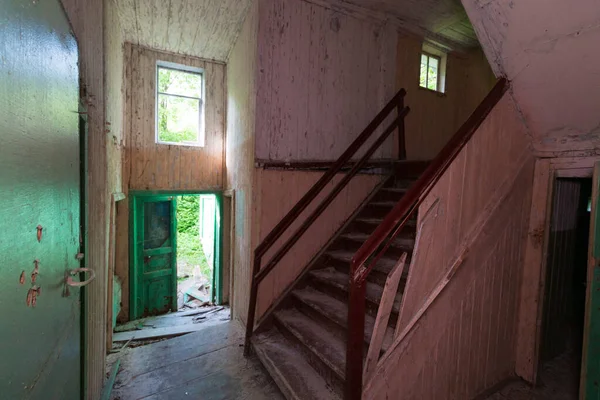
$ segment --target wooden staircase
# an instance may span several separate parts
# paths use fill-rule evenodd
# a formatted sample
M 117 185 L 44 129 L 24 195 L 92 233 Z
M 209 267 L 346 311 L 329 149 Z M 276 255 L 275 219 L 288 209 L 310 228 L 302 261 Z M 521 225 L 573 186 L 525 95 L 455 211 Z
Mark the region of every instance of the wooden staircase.
M 427 163 L 414 163 L 402 173 L 402 167 L 377 190 L 371 196 L 354 214 L 325 249 L 320 254 L 308 272 L 299 279 L 273 312 L 262 322 L 252 338 L 252 347 L 287 399 L 342 399 L 344 389 L 348 308 L 349 272 L 350 261 L 355 253 L 402 197 L 420 172 L 425 169 Z M 404 251 L 408 254 L 407 267 L 415 244 L 416 220 L 415 216 L 377 263 L 369 277 L 366 290 L 365 351 L 369 345 L 384 285 L 388 275 Z M 408 271 L 406 267 L 393 306 L 382 348 L 382 354 L 392 344 L 393 336 Z

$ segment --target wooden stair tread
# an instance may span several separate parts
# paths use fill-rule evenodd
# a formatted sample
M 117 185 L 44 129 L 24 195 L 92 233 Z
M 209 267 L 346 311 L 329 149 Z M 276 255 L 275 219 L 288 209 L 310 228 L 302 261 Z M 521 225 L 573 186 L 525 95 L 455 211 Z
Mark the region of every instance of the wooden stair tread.
M 340 301 L 332 297 L 309 286 L 299 290 L 295 290 L 291 293 L 295 298 L 332 321 L 343 329 L 347 329 L 347 323 L 348 309 L 347 304 Z M 371 340 L 375 322 L 375 318 L 365 313 L 365 342 L 368 346 Z M 382 350 L 386 352 L 393 342 L 394 329 L 388 326 L 384 339 Z
M 412 239 L 400 237 L 396 237 L 392 242 L 392 246 L 404 249 L 411 252 L 414 248 L 415 244 L 415 239 Z M 369 234 L 358 232 L 351 232 L 340 235 L 340 238 L 342 238 L 357 242 L 364 243 L 370 236 Z
M 387 257 L 384 255 L 379 259 L 374 268 L 376 270 L 388 274 L 396 264 L 397 260 L 394 258 Z M 348 267 L 350 267 L 350 263 L 354 254 L 354 252 L 347 251 L 343 250 L 333 250 L 325 253 L 325 255 L 337 260 L 343 261 L 348 263 Z M 408 272 L 408 268 L 405 268 L 403 275 L 407 276 Z
M 343 381 L 345 374 L 345 366 L 346 346 L 344 341 L 295 308 L 281 310 L 275 313 L 276 320 L 280 323 L 303 344 L 309 349 Z
M 340 272 L 332 267 L 310 271 L 309 275 L 322 283 L 333 286 L 346 292 L 348 292 L 349 280 L 349 275 Z M 374 303 L 379 304 L 383 293 L 383 287 L 371 282 L 366 282 L 366 299 Z M 401 294 L 400 292 L 396 294 L 392 308 L 392 312 L 399 313 L 400 308 Z
M 300 351 L 274 327 L 268 331 L 254 335 L 252 339 L 253 347 L 257 355 L 282 392 L 288 400 L 342 400 L 312 366 L 306 360 Z
M 355 221 L 370 224 L 377 225 L 377 226 L 381 224 L 383 222 L 383 218 L 382 218 L 360 217 L 362 218 L 356 218 Z M 408 227 L 416 227 L 416 220 L 415 218 L 411 218 L 406 222 L 405 226 Z

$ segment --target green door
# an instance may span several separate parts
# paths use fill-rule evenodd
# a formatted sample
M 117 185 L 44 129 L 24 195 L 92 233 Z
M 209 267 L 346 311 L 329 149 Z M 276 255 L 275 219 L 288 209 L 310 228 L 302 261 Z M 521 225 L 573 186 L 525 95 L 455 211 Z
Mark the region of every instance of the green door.
M 150 315 L 156 315 L 177 310 L 176 240 L 176 200 L 174 196 L 143 195 L 132 195 L 132 218 L 131 231 L 133 235 L 131 254 L 131 284 L 130 288 L 132 305 L 130 318 L 135 319 Z
M 580 399 L 600 399 L 600 202 L 600 163 L 596 163 L 594 170 L 593 181 L 590 239 L 590 246 L 588 268 L 585 325 L 581 375 Z
M 81 395 L 81 314 L 80 289 L 72 288 L 67 292 L 65 284 L 68 273 L 80 266 L 77 256 L 80 246 L 80 193 L 78 51 L 76 42 L 60 2 L 56 0 L 34 1 L 0 0 L 0 314 L 2 318 L 0 333 L 0 398 L 13 400 L 24 399 L 79 399 Z

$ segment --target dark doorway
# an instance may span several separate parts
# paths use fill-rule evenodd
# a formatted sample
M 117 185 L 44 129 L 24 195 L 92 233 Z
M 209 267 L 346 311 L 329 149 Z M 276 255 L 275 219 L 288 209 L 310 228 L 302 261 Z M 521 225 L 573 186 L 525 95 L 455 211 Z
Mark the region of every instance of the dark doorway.
M 592 179 L 574 178 L 558 178 L 555 183 L 552 201 L 545 282 L 541 337 L 539 378 L 538 382 L 543 386 L 552 386 L 557 395 L 564 399 L 577 399 L 579 392 L 586 292 L 586 277 L 589 241 L 592 183 Z

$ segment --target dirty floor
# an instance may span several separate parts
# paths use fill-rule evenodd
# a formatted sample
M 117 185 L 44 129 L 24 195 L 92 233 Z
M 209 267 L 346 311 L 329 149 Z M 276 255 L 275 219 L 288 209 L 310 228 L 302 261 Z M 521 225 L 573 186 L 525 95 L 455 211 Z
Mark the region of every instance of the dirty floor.
M 540 375 L 540 381 L 538 387 L 533 388 L 524 381 L 513 381 L 508 383 L 497 392 L 485 400 L 578 400 L 578 386 L 579 370 L 578 357 L 574 356 L 573 352 L 568 351 L 549 362 L 544 366 Z
M 121 357 L 121 364 L 111 396 L 111 400 L 178 400 L 183 399 L 206 400 L 248 400 L 261 399 L 284 400 L 280 392 L 257 359 L 243 357 L 243 331 L 239 322 L 232 321 L 208 327 L 202 330 L 174 338 L 134 348 L 127 348 L 123 352 L 109 355 L 108 364 L 113 364 L 117 358 Z

